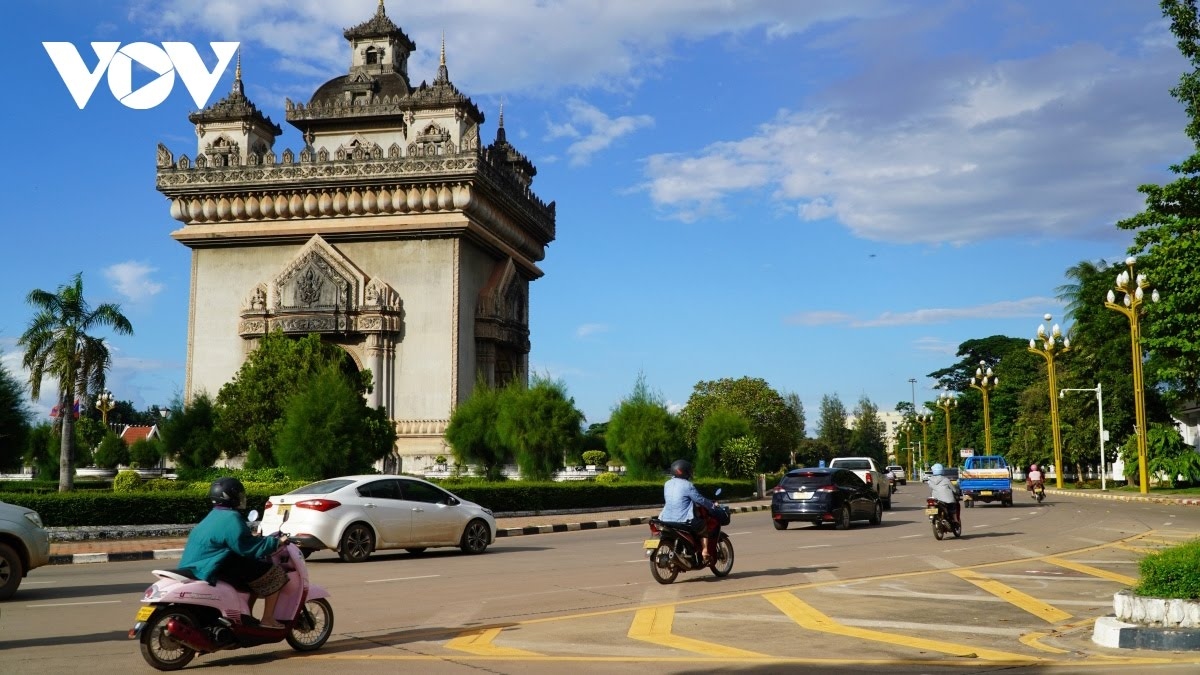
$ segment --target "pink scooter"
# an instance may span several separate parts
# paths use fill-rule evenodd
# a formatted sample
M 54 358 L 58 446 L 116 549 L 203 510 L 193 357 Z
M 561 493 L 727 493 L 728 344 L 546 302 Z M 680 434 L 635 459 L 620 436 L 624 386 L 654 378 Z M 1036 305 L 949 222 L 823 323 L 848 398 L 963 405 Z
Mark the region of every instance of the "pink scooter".
M 175 570 L 153 570 L 159 580 L 147 589 L 141 601 L 144 605 L 137 614 L 134 627 L 129 631 L 129 639 L 139 639 L 141 653 L 149 665 L 163 671 L 182 669 L 197 655 L 254 646 L 286 640 L 293 649 L 303 652 L 316 650 L 323 646 L 333 632 L 334 614 L 325 589 L 309 582 L 306 564 L 301 549 L 305 545 L 304 536 L 289 536 L 289 542 L 271 555 L 272 561 L 283 566 L 287 574 L 287 582 L 280 592 L 274 614 L 284 628 L 263 628 L 249 612 L 249 589 L 239 589 L 221 580 L 214 586 Z M 257 510 L 248 514 L 251 522 L 258 520 Z M 315 541 L 309 548 L 320 548 Z

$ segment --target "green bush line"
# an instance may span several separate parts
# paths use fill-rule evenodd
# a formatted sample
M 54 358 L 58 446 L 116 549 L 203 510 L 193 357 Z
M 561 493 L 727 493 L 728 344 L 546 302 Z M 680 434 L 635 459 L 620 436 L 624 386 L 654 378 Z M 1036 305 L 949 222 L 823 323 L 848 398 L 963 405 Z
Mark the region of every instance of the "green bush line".
M 60 493 L 0 492 L 0 501 L 22 505 L 37 511 L 47 527 L 172 524 L 188 524 L 197 522 L 211 509 L 205 497 L 205 483 L 192 483 L 171 491 L 142 491 L 122 493 L 92 491 Z M 564 483 L 512 481 L 505 482 L 461 481 L 448 480 L 441 483 L 461 498 L 478 503 L 496 512 L 536 511 L 654 505 L 663 503 L 662 482 L 639 482 L 601 483 L 586 481 Z M 733 480 L 698 480 L 695 485 L 704 494 L 711 497 L 718 487 L 722 489 L 721 500 L 753 497 L 753 482 Z M 268 498 L 299 486 L 293 483 L 273 486 L 260 484 L 247 484 L 247 508 L 262 510 Z
M 1157 598 L 1193 600 L 1200 599 L 1200 538 L 1145 556 L 1139 563 L 1140 580 L 1134 591 L 1138 596 Z

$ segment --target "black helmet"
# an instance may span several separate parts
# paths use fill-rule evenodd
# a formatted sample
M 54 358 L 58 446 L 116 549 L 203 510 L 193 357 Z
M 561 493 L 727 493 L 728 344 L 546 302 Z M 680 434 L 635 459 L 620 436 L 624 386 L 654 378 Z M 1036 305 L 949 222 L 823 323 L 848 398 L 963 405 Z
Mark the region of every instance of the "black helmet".
M 688 460 L 680 459 L 672 463 L 670 470 L 673 477 L 682 478 L 688 480 L 690 480 L 693 474 L 693 466 Z
M 230 477 L 224 477 L 213 482 L 210 487 L 209 498 L 213 504 L 236 509 L 244 509 L 246 505 L 246 495 L 244 486 L 238 479 Z

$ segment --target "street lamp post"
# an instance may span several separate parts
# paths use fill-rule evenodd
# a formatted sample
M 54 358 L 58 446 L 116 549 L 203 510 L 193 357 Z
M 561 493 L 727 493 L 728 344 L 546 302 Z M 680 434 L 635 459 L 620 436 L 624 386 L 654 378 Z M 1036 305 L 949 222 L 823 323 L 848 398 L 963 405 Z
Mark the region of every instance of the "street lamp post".
M 1064 471 L 1062 455 L 1061 428 L 1056 392 L 1057 388 L 1056 380 L 1055 357 L 1057 353 L 1064 353 L 1070 349 L 1070 339 L 1062 336 L 1059 324 L 1054 324 L 1048 333 L 1044 324 L 1039 324 L 1036 338 L 1029 341 L 1028 351 L 1038 354 L 1046 360 L 1048 376 L 1053 447 L 1057 488 L 1062 489 Z M 1052 319 L 1052 315 L 1048 313 L 1044 315 L 1044 320 L 1049 323 Z M 1041 348 L 1036 344 L 1041 339 Z
M 1147 428 L 1145 412 L 1144 387 L 1140 341 L 1139 315 L 1144 305 L 1144 289 L 1149 288 L 1150 284 L 1145 274 L 1134 275 L 1135 257 L 1128 257 L 1125 262 L 1127 269 L 1116 276 L 1116 289 L 1123 294 L 1123 301 L 1118 304 L 1116 295 L 1112 289 L 1108 290 L 1105 306 L 1126 316 L 1129 320 L 1132 348 L 1133 381 L 1139 469 L 1140 479 L 1140 493 L 1148 494 L 1147 444 Z M 1150 300 L 1157 303 L 1160 297 L 1157 290 L 1150 291 Z
M 111 391 L 103 391 L 98 396 L 95 404 L 102 414 L 102 419 L 106 432 L 108 431 L 107 415 L 115 406 L 115 399 Z
M 998 377 L 993 374 L 992 368 L 987 366 L 985 362 L 981 360 L 974 376 L 971 380 L 970 386 L 982 392 L 985 438 L 985 455 L 992 455 L 989 401 L 989 392 L 998 385 Z
M 1102 490 L 1106 490 L 1106 455 L 1104 450 L 1105 436 L 1105 431 L 1103 421 L 1102 384 L 1099 382 L 1095 388 L 1067 388 L 1060 390 L 1059 395 L 1060 399 L 1067 391 L 1095 391 L 1098 403 L 1098 416 L 1100 448 L 1100 471 L 1102 483 Z
M 951 408 L 957 406 L 957 400 L 947 389 L 939 395 L 935 405 L 943 410 L 945 415 L 947 462 L 947 466 L 953 466 L 951 430 L 950 413 Z
M 922 431 L 922 464 L 924 464 L 924 453 L 926 448 L 928 448 L 928 441 L 927 426 L 932 420 L 932 415 L 929 413 L 923 413 L 916 415 L 915 420 L 921 425 Z

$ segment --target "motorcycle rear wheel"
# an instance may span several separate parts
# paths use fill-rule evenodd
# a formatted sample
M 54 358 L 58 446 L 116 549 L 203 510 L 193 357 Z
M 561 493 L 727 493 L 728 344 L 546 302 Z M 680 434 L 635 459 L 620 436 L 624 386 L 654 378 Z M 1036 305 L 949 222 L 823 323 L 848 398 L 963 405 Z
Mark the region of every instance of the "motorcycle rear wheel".
M 714 562 L 711 566 L 712 572 L 718 577 L 725 577 L 731 572 L 734 561 L 734 550 L 731 541 L 727 535 L 722 533 L 716 545 L 716 558 Z
M 330 603 L 323 598 L 307 601 L 288 631 L 286 641 L 294 650 L 302 652 L 313 651 L 322 647 L 332 634 L 334 619 L 334 614 Z
M 653 577 L 660 584 L 671 584 L 678 576 L 679 570 L 673 560 L 673 553 L 669 543 L 661 542 L 650 556 L 650 570 Z
M 937 519 L 931 521 L 934 536 L 939 541 L 944 538 L 944 532 Z
M 181 669 L 191 662 L 196 655 L 195 651 L 172 638 L 167 632 L 167 622 L 173 618 L 195 627 L 201 626 L 197 615 L 191 608 L 179 606 L 165 606 L 157 609 L 143 627 L 140 636 L 140 651 L 145 661 L 154 668 L 161 671 L 172 671 Z

